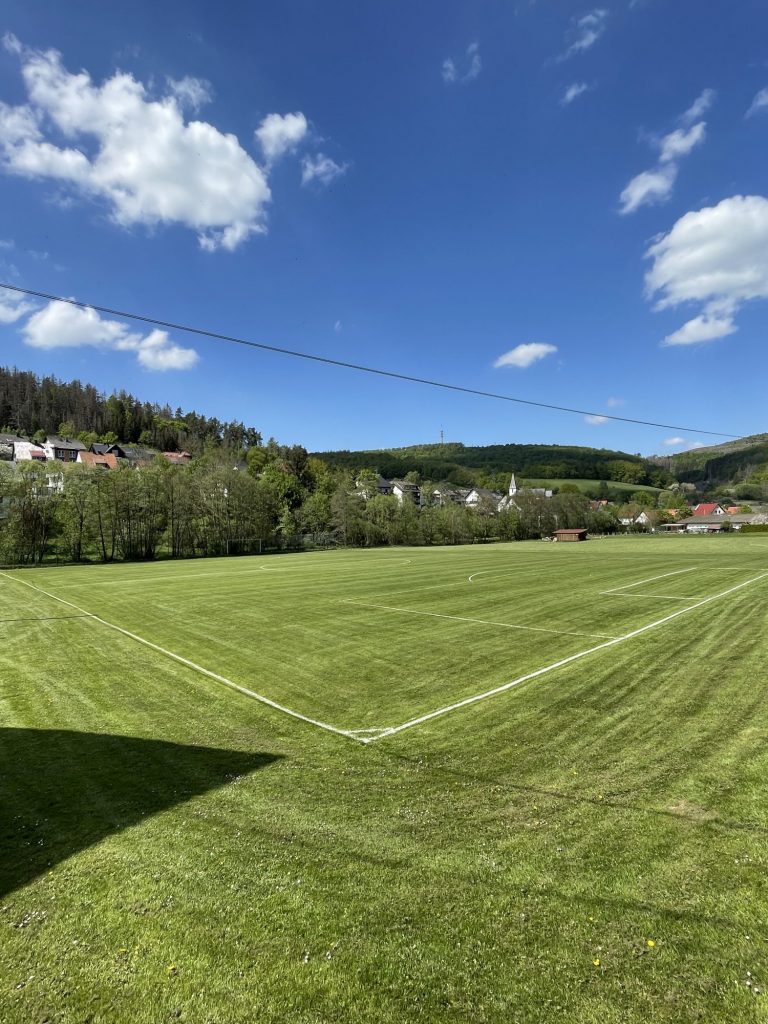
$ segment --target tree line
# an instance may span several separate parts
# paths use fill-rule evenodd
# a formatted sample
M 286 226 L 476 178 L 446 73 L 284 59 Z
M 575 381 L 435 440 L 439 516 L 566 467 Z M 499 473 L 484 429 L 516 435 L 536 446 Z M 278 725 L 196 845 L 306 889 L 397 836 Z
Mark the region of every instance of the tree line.
M 261 434 L 254 428 L 237 421 L 224 421 L 178 408 L 145 402 L 122 390 L 109 396 L 102 394 L 94 387 L 76 380 L 65 382 L 51 376 L 40 377 L 30 372 L 0 367 L 0 431 L 41 439 L 52 433 L 82 440 L 87 444 L 97 440 L 135 444 L 172 451 L 187 450 L 194 453 L 201 452 L 207 444 L 215 444 L 234 452 L 261 444 Z
M 497 513 L 494 501 L 481 501 L 476 508 L 428 503 L 424 507 L 386 495 L 365 496 L 356 488 L 354 474 L 331 468 L 299 446 L 287 447 L 271 441 L 233 454 L 211 444 L 187 466 L 174 466 L 161 456 L 138 468 L 125 465 L 112 470 L 81 465 L 23 462 L 15 467 L 0 462 L 0 558 L 5 564 L 32 565 L 54 558 L 73 562 L 129 560 L 246 554 L 273 549 L 344 546 L 459 544 L 497 540 L 521 540 L 547 536 L 556 528 L 586 527 L 594 532 L 612 532 L 619 527 L 614 509 L 594 511 L 585 495 L 565 492 L 548 499 L 525 491 L 518 492 L 516 506 Z

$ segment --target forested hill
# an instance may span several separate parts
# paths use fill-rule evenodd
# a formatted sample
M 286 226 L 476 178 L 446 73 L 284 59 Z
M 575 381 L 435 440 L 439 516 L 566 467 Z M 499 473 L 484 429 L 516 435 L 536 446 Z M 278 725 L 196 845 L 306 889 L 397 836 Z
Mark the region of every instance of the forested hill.
M 589 479 L 663 486 L 673 479 L 668 469 L 639 456 L 613 450 L 571 446 L 506 444 L 473 447 L 453 442 L 449 443 L 369 451 L 339 451 L 316 453 L 316 457 L 332 467 L 352 470 L 367 469 L 375 470 L 387 477 L 403 477 L 409 472 L 418 473 L 423 479 L 452 482 L 458 485 L 507 486 L 509 474 L 513 472 L 523 480 Z
M 732 441 L 666 456 L 654 457 L 653 462 L 671 472 L 678 480 L 699 483 L 715 484 L 752 482 L 768 483 L 768 432 L 740 438 Z
M 173 410 L 168 406 L 144 402 L 124 391 L 107 396 L 92 386 L 76 380 L 65 382 L 50 376 L 41 378 L 30 372 L 0 367 L 0 431 L 8 431 L 31 437 L 37 433 L 50 434 L 62 433 L 67 436 L 92 435 L 94 440 L 102 439 L 142 444 L 167 450 L 188 449 L 194 453 L 210 443 L 233 449 L 247 449 L 261 443 L 259 431 L 238 422 L 226 422 L 204 416 L 193 411 Z

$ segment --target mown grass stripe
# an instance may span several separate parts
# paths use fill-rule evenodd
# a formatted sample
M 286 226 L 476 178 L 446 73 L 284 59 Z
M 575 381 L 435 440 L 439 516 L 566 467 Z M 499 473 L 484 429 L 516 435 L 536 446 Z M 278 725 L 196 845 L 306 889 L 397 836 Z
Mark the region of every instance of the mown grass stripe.
M 304 715 L 241 685 L 167 649 L 79 607 L 75 604 L 42 589 L 24 580 L 19 579 L 4 572 L 1 574 L 53 600 L 75 609 L 84 616 L 120 633 L 141 644 L 195 671 L 282 713 L 329 732 L 360 742 L 357 738 L 348 731 L 339 729 L 331 725 Z
M 363 742 L 372 743 L 439 717 L 500 694 L 524 682 L 541 676 L 597 652 L 634 638 L 687 613 L 730 594 L 760 580 L 768 578 L 768 571 L 719 593 L 706 598 L 691 606 L 677 611 L 654 622 L 645 625 L 626 634 L 565 658 L 480 694 L 474 695 L 401 724 Z

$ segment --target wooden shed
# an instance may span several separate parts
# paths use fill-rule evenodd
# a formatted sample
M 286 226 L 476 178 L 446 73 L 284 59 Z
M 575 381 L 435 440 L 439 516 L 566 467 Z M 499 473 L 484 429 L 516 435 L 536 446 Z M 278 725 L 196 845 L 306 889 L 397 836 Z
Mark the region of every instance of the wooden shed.
M 586 528 L 572 528 L 570 529 L 559 529 L 554 532 L 553 537 L 554 541 L 565 541 L 569 542 L 580 541 L 586 541 L 588 532 Z

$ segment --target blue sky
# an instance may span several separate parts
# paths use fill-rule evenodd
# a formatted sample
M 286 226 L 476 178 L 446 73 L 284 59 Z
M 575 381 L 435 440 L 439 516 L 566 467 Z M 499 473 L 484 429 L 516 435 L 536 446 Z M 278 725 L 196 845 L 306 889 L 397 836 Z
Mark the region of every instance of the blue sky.
M 224 10 L 202 2 L 56 4 L 5 0 L 0 55 L 0 277 L 16 284 L 323 355 L 551 403 L 738 434 L 764 431 L 768 289 L 768 12 L 762 0 L 720 6 L 693 0 L 624 0 L 601 4 L 515 0 L 476 2 L 230 4 Z M 392 446 L 447 438 L 467 443 L 547 442 L 662 453 L 709 440 L 705 434 L 637 427 L 446 393 L 115 321 L 111 318 L 0 296 L 0 352 L 2 363 L 82 381 L 253 425 L 267 435 L 312 449 Z

